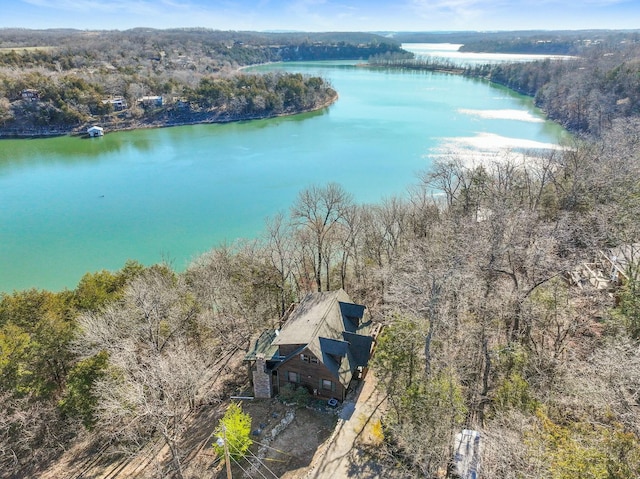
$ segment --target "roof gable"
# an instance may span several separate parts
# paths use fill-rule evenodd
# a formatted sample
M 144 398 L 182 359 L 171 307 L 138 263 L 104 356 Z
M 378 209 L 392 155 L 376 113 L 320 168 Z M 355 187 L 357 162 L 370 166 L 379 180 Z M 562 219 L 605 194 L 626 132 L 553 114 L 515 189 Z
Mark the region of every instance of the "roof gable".
M 367 366 L 373 342 L 373 336 L 357 334 L 345 331 L 343 334 L 344 339 L 350 345 L 349 350 L 352 356 L 352 361 L 355 362 L 356 366 L 360 366 L 364 367 Z
M 338 340 L 321 337 L 317 339 L 320 346 L 321 352 L 337 357 L 342 357 L 346 356 L 349 348 L 349 344 L 345 341 Z
M 345 325 L 345 331 L 355 332 L 357 330 L 360 323 L 364 315 L 365 306 L 352 303 L 348 303 L 340 301 L 338 303 Z

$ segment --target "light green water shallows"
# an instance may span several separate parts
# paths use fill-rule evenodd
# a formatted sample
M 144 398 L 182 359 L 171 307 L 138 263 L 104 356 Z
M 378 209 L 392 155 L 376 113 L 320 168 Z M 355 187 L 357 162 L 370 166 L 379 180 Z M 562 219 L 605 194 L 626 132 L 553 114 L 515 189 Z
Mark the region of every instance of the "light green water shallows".
M 119 269 L 128 258 L 149 264 L 168 259 L 179 271 L 200 254 L 225 241 L 256 236 L 262 231 L 265 218 L 288 209 L 299 191 L 312 184 L 340 183 L 359 202 L 375 202 L 392 195 L 403 195 L 409 185 L 416 183 L 416 173 L 427 168 L 435 154 L 466 146 L 475 148 L 502 143 L 514 147 L 557 143 L 562 129 L 542 119 L 529 100 L 505 90 L 457 76 L 411 72 L 373 71 L 343 62 L 267 65 L 253 70 L 283 69 L 328 77 L 340 95 L 338 102 L 323 111 L 284 118 L 219 125 L 203 125 L 109 133 L 102 138 L 84 139 L 73 137 L 0 141 L 0 292 L 33 287 L 55 290 L 74 287 L 85 272 Z

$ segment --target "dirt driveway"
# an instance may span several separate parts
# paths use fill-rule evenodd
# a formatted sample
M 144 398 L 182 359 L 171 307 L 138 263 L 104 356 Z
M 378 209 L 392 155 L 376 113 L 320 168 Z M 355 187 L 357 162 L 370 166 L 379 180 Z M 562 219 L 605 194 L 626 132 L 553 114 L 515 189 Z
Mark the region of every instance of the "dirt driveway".
M 318 449 L 309 466 L 303 470 L 291 471 L 283 475 L 281 479 L 338 479 L 347 478 L 372 479 L 381 477 L 381 471 L 373 464 L 366 460 L 359 451 L 357 445 L 362 444 L 372 445 L 379 444 L 382 438 L 379 431 L 380 419 L 384 408 L 385 398 L 377 387 L 377 383 L 373 374 L 369 372 L 354 393 L 352 398 L 348 398 L 342 406 L 338 422 L 330 438 Z
M 276 399 L 243 402 L 243 410 L 251 416 L 254 443 L 248 456 L 234 465 L 237 472 L 232 477 L 249 477 L 268 478 L 281 477 L 288 471 L 299 471 L 307 468 L 319 446 L 325 442 L 333 432 L 336 422 L 336 416 L 330 412 L 308 408 L 297 408 L 293 406 L 286 406 Z M 255 466 L 254 470 L 248 471 L 251 466 Z M 240 467 L 251 473 L 246 474 Z

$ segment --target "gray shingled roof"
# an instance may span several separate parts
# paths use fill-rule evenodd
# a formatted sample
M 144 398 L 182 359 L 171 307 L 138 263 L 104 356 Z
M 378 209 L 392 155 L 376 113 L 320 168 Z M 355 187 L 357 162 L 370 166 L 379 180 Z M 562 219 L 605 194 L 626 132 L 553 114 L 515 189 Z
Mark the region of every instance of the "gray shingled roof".
M 368 361 L 373 338 L 368 335 L 370 323 L 356 325 L 357 321 L 361 324 L 366 307 L 352 303 L 345 291 L 341 289 L 331 292 L 311 293 L 305 297 L 294 311 L 272 344 L 276 346 L 293 344 L 307 347 L 346 388 L 358 366 L 366 366 Z
M 326 337 L 341 338 L 341 333 L 344 329 L 342 317 L 337 301 L 351 302 L 345 291 L 341 289 L 333 292 L 309 293 L 294 310 L 274 342 L 275 345 L 294 344 L 308 344 L 320 334 Z

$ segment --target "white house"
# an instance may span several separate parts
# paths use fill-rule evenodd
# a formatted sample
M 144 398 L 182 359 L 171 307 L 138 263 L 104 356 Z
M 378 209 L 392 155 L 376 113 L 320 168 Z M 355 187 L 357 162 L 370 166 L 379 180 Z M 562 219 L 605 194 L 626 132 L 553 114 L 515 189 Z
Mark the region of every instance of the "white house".
M 140 103 L 145 107 L 150 107 L 154 106 L 159 107 L 164 105 L 164 98 L 161 96 L 144 96 L 136 100 Z
M 90 137 L 99 137 L 104 135 L 104 129 L 101 127 L 97 126 L 93 126 L 87 129 L 87 131 Z

